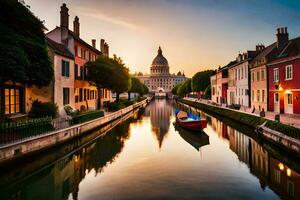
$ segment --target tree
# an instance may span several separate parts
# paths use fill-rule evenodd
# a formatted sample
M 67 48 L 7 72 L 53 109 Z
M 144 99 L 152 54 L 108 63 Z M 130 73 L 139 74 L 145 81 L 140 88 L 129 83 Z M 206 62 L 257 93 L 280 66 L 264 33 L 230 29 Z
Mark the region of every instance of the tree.
M 149 92 L 149 91 L 148 87 L 144 84 L 142 85 L 143 87 L 143 94 L 142 95 L 148 94 Z
M 54 71 L 48 56 L 46 40 L 44 32 L 45 28 L 42 22 L 32 14 L 30 10 L 21 3 L 16 0 L 2 0 L 1 4 L 0 21 L 0 85 L 7 81 L 18 82 L 32 84 L 39 86 L 45 86 L 49 85 L 53 78 Z
M 190 93 L 191 91 L 191 79 L 188 79 L 178 87 L 177 92 L 178 95 L 183 96 L 186 94 Z
M 132 77 L 131 78 L 131 87 L 129 91 L 128 92 L 128 98 L 130 101 L 130 94 L 133 93 L 139 93 L 137 94 L 142 95 L 144 91 L 142 90 L 144 90 L 143 85 L 138 78 Z
M 91 85 L 93 85 L 97 88 L 98 94 L 98 99 L 97 106 L 99 110 L 101 106 L 101 95 L 100 93 L 101 89 L 108 88 L 112 88 L 111 76 L 113 75 L 112 59 L 102 56 L 95 61 L 93 62 L 88 62 L 84 65 L 87 69 L 87 78 Z
M 177 91 L 178 89 L 182 84 L 183 83 L 178 83 L 180 84 L 175 85 L 171 92 L 172 92 L 173 95 L 178 95 Z
M 111 75 L 111 77 L 110 82 L 112 83 L 110 89 L 116 92 L 116 101 L 119 101 L 119 94 L 128 91 L 131 87 L 131 78 L 129 73 L 129 69 L 125 67 L 125 66 L 123 63 L 121 58 L 114 55 L 114 59 L 110 61 L 112 62 L 113 73 Z
M 192 88 L 192 91 L 205 91 L 210 84 L 210 77 L 216 72 L 213 70 L 207 70 L 196 73 L 192 78 L 191 84 Z

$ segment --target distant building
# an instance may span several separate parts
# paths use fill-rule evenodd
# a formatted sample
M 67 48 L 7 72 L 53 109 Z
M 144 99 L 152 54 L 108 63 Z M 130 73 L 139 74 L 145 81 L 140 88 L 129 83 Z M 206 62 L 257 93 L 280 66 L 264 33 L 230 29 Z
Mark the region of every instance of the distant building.
M 169 65 L 167 59 L 163 56 L 161 48 L 159 46 L 158 53 L 158 54 L 154 59 L 151 66 L 150 71 L 150 75 L 147 74 L 145 75 L 138 74 L 136 77 L 143 83 L 148 87 L 150 93 L 162 94 L 166 95 L 171 92 L 174 86 L 185 81 L 187 79 L 184 74 L 178 73 L 177 75 L 173 74 L 170 74 L 169 69 Z

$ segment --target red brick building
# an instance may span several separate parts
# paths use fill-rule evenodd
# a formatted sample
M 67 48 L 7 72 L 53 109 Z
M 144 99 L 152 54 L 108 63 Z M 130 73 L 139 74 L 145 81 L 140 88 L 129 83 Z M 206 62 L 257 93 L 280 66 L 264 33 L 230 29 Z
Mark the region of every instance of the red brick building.
M 295 114 L 300 114 L 300 80 L 297 78 L 300 77 L 300 37 L 288 41 L 287 45 L 283 49 L 277 58 L 267 65 L 268 67 L 268 80 L 269 102 L 269 110 L 280 113 Z M 280 31 L 286 32 L 286 29 L 281 29 Z

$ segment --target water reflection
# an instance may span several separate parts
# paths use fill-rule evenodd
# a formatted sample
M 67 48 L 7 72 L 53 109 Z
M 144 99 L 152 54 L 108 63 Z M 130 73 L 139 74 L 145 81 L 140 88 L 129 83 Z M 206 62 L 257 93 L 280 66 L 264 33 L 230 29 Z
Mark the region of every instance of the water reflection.
M 221 137 L 228 140 L 230 145 L 230 149 L 237 155 L 239 160 L 247 165 L 250 170 L 250 172 L 258 178 L 262 189 L 264 190 L 268 186 L 282 198 L 285 199 L 300 199 L 300 177 L 299 173 L 295 171 L 289 166 L 283 163 L 278 159 L 274 157 L 270 154 L 257 142 L 253 139 L 240 132 L 218 120 L 215 118 L 211 117 L 212 127 L 218 134 Z M 275 151 L 279 149 L 273 149 L 273 155 Z M 297 164 L 295 167 L 297 168 Z
M 114 162 L 123 149 L 125 141 L 130 137 L 129 125 L 131 121 L 126 121 L 126 122 L 115 127 L 109 134 L 82 148 L 68 156 L 65 157 L 57 161 L 53 164 L 29 176 L 25 176 L 23 180 L 6 186 L 2 185 L 1 194 L 1 199 L 68 199 L 69 195 L 71 195 L 73 199 L 78 199 L 79 184 L 84 179 L 86 175 L 92 172 L 96 177 L 97 174 L 102 172 L 105 167 Z M 18 171 L 14 171 L 15 175 L 19 172 Z M 2 175 L 0 180 L 4 180 Z M 69 144 L 70 147 L 75 144 Z
M 204 131 L 197 133 L 191 132 L 184 129 L 179 126 L 175 123 L 174 124 L 175 130 L 178 131 L 179 135 L 188 143 L 192 146 L 198 151 L 199 151 L 202 146 L 209 145 L 209 137 Z
M 101 133 L 110 130 L 108 126 L 86 135 L 67 144 L 18 164 L 0 170 L 0 189 L 1 199 L 157 199 L 275 199 L 279 197 L 286 199 L 300 199 L 299 193 L 300 189 L 300 160 L 273 146 L 257 139 L 256 134 L 247 128 L 226 119 L 213 117 L 194 109 L 186 108 L 208 120 L 208 127 L 204 130 L 207 135 L 202 138 L 180 129 L 175 130 L 172 124 L 175 120 L 174 113 L 175 105 L 165 100 L 158 100 L 151 103 L 146 109 L 143 116 L 134 115 L 135 120 L 126 121 L 121 125 L 116 127 L 105 136 L 96 139 L 95 137 Z M 195 150 L 201 148 L 201 154 Z
M 151 102 L 149 106 L 146 109 L 146 115 L 150 116 L 151 122 L 151 126 L 152 130 L 156 137 L 160 148 L 162 147 L 163 141 L 169 130 L 170 125 L 171 121 L 171 117 L 173 109 L 172 106 L 172 102 L 165 99 L 158 99 L 156 100 Z

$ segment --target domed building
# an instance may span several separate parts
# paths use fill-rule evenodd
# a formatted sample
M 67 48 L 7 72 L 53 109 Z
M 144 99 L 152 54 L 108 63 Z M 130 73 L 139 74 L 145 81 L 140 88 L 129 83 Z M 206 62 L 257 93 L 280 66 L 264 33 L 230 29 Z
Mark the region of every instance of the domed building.
M 141 82 L 145 84 L 148 88 L 150 92 L 155 94 L 157 96 L 165 96 L 169 93 L 170 93 L 174 86 L 180 83 L 185 81 L 187 79 L 184 74 L 185 73 L 178 72 L 177 75 L 173 74 L 170 73 L 168 61 L 163 55 L 161 47 L 159 47 L 157 56 L 153 59 L 152 64 L 150 68 L 150 76 L 149 74 L 143 75 L 138 75 L 137 78 L 139 78 Z

